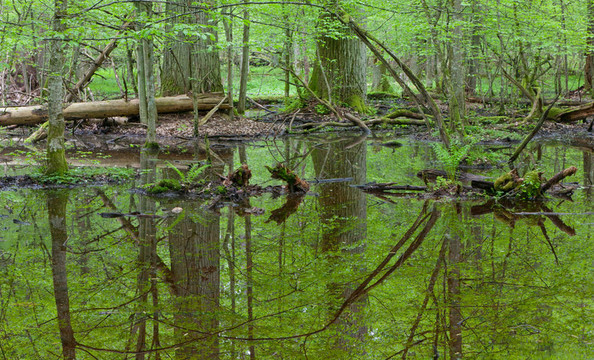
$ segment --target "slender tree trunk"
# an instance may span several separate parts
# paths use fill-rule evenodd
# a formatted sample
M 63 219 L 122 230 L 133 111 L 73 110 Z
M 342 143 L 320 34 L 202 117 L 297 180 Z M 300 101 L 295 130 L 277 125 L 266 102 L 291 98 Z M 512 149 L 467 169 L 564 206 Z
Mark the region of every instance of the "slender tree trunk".
M 64 359 L 72 360 L 76 359 L 76 343 L 71 323 L 69 298 L 67 278 L 66 257 L 66 244 L 68 237 L 66 223 L 66 212 L 68 200 L 68 193 L 64 191 L 60 192 L 51 191 L 48 194 L 47 204 L 48 208 L 48 217 L 52 242 L 52 273 L 59 331 L 62 345 L 62 352 Z
M 55 38 L 50 41 L 50 52 L 48 82 L 48 114 L 49 120 L 47 144 L 47 161 L 46 174 L 58 174 L 67 172 L 68 168 L 65 156 L 64 137 L 65 123 L 62 110 L 64 94 L 63 83 L 63 69 L 65 58 L 64 54 L 66 43 L 59 39 Z M 64 22 L 68 6 L 67 0 L 55 0 L 54 5 L 54 16 L 52 24 L 52 29 L 58 34 L 65 32 L 65 26 Z
M 155 89 L 154 68 L 153 70 L 154 61 L 153 40 L 146 38 L 138 40 L 137 53 L 137 65 L 139 97 L 140 104 L 139 109 L 139 113 L 141 122 L 147 125 L 147 134 L 145 146 L 151 147 L 157 144 L 156 139 L 156 131 L 157 111 L 155 97 Z M 146 3 L 136 3 L 137 16 L 145 16 L 150 17 L 152 14 L 152 4 L 148 2 Z M 137 23 L 137 31 L 141 31 L 143 24 L 141 23 Z
M 593 77 L 594 73 L 594 1 L 590 0 L 587 0 L 587 21 L 588 25 L 587 30 L 587 44 L 585 64 L 584 73 L 584 77 L 585 81 L 584 88 L 586 92 L 591 92 L 594 98 L 594 81 Z
M 240 114 L 244 114 L 246 109 L 247 88 L 247 84 L 249 73 L 249 59 L 250 55 L 249 48 L 250 26 L 249 19 L 249 6 L 244 6 L 244 24 L 243 28 L 242 51 L 241 63 L 240 82 L 240 87 L 238 101 L 238 105 L 237 109 Z M 244 4 L 248 4 L 250 0 L 244 0 Z
M 293 52 L 293 31 L 291 27 L 290 17 L 288 11 L 285 6 L 283 18 L 285 29 L 285 40 L 283 52 L 284 60 L 284 65 L 285 69 L 284 74 L 284 95 L 287 99 L 290 95 L 290 73 L 289 69 L 292 68 L 291 56 Z
M 481 23 L 481 17 L 480 4 L 478 0 L 472 0 L 471 36 L 470 55 L 468 58 L 468 71 L 466 75 L 466 93 L 470 96 L 474 96 L 476 93 L 477 79 L 479 76 L 479 62 L 478 58 L 481 36 L 480 37 Z
M 234 103 L 233 96 L 234 98 L 233 80 L 234 70 L 233 65 L 233 61 L 235 54 L 233 47 L 233 25 L 232 20 L 233 8 L 231 8 L 223 15 L 228 15 L 230 19 L 223 19 L 224 28 L 227 44 L 228 42 L 227 51 L 227 94 L 229 106 L 229 112 L 228 112 L 230 120 L 233 120 L 234 114 Z

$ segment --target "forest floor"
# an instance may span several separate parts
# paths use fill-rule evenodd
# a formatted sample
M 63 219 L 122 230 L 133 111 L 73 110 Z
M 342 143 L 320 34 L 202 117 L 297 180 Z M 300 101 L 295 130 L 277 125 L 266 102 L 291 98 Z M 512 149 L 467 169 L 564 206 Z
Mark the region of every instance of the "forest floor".
M 276 104 L 264 104 L 266 111 L 259 111 L 258 118 L 236 117 L 231 122 L 224 112 L 217 113 L 205 124 L 198 128 L 198 138 L 206 137 L 221 139 L 246 140 L 258 139 L 290 133 L 301 133 L 309 131 L 305 126 L 309 123 L 317 124 L 337 120 L 333 114 L 319 115 L 313 106 L 291 113 L 276 112 Z M 511 110 L 508 116 L 500 116 L 498 121 L 492 121 L 496 118 L 495 110 L 476 103 L 467 103 L 467 110 L 473 115 L 468 117 L 472 127 L 468 132 L 478 137 L 481 142 L 512 143 L 519 140 L 534 127 L 532 123 L 522 124 L 522 115 L 515 110 Z M 77 126 L 75 133 L 81 135 L 106 135 L 144 138 L 146 131 L 145 126 L 137 122 L 97 121 L 85 121 Z M 554 138 L 582 142 L 585 146 L 594 148 L 594 133 L 587 131 L 589 122 L 557 123 L 548 120 L 539 131 L 537 137 Z M 160 141 L 167 141 L 173 139 L 184 139 L 189 140 L 193 138 L 193 113 L 184 113 L 159 115 L 157 127 L 157 135 Z M 386 130 L 399 129 L 398 133 L 409 134 L 420 140 L 438 140 L 436 132 L 428 130 L 425 126 L 405 126 L 381 125 L 370 128 L 374 133 Z M 376 101 L 371 104 L 375 110 L 375 116 L 361 116 L 365 118 L 378 117 L 384 115 L 395 106 L 406 108 L 407 104 L 400 99 L 388 101 Z M 360 131 L 356 126 L 335 128 L 327 127 L 322 130 L 342 131 Z M 446 104 L 440 104 L 443 110 L 447 110 Z M 348 125 L 348 121 L 342 120 Z

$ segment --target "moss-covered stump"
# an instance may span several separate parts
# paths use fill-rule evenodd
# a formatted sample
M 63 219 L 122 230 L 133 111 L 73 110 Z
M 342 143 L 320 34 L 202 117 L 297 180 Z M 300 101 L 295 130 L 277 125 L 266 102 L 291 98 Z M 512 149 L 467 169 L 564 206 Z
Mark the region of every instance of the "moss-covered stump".
M 522 183 L 523 179 L 519 177 L 517 170 L 518 169 L 514 169 L 509 172 L 500 176 L 500 177 L 496 179 L 494 183 L 494 187 L 495 191 L 502 192 L 508 192 L 518 187 Z
M 233 172 L 228 175 L 223 181 L 223 185 L 228 186 L 232 185 L 240 187 L 244 187 L 249 185 L 249 181 L 252 177 L 252 173 L 247 164 L 243 164 L 240 168 L 237 169 Z
M 274 179 L 279 179 L 285 181 L 287 185 L 289 192 L 294 193 L 302 192 L 305 193 L 309 191 L 310 185 L 305 181 L 299 178 L 299 176 L 294 173 L 284 165 L 279 163 L 273 168 L 266 166 L 267 170 L 271 173 L 271 177 Z
M 145 190 L 150 194 L 159 194 L 167 192 L 177 192 L 183 189 L 179 181 L 175 179 L 162 179 L 157 183 L 153 184 L 149 184 L 145 186 Z

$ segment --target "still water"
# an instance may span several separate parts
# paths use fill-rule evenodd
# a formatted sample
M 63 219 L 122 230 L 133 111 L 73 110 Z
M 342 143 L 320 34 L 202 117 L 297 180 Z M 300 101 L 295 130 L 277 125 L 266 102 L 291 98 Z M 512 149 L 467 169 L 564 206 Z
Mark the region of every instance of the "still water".
M 374 181 L 421 185 L 415 174 L 423 168 L 440 168 L 428 144 L 402 139 L 402 147 L 389 148 L 361 138 L 335 136 L 326 138 L 290 139 L 244 145 L 220 144 L 214 147 L 212 175 L 224 174 L 246 162 L 255 174 L 251 182 L 265 186 L 280 184 L 270 179 L 264 166 L 284 162 L 313 185 L 306 197 L 262 195 L 239 204 L 170 196 L 154 197 L 132 190 L 162 178 L 179 176 L 167 163 L 183 170 L 205 155 L 198 148 L 182 152 L 164 151 L 157 156 L 114 156 L 111 164 L 141 167 L 138 178 L 123 185 L 54 190 L 4 189 L 0 194 L 0 359 L 432 359 L 594 359 L 594 279 L 593 150 L 550 144 L 532 144 L 523 161 L 525 168 L 541 168 L 549 176 L 569 166 L 577 166 L 579 174 L 567 180 L 581 183 L 571 199 L 555 199 L 523 207 L 489 203 L 488 198 L 470 201 L 420 200 L 413 196 L 372 195 L 352 186 Z M 493 176 L 505 170 L 495 168 L 480 174 Z M 499 147 L 490 152 L 508 154 L 511 150 Z M 111 156 L 102 156 L 101 164 L 109 164 Z M 127 216 L 109 217 L 104 213 L 119 213 Z

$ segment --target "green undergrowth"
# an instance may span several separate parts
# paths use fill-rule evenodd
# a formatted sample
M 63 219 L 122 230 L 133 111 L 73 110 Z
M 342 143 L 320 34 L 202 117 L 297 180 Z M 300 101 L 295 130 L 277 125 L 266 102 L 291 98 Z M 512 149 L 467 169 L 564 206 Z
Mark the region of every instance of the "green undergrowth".
M 44 168 L 42 166 L 30 175 L 32 179 L 44 185 L 78 185 L 96 182 L 122 182 L 134 178 L 136 174 L 135 170 L 131 168 L 101 167 L 74 167 L 69 169 L 67 173 L 52 175 L 48 175 L 44 174 Z
M 194 164 L 186 174 L 169 162 L 167 162 L 168 167 L 176 173 L 179 179 L 163 179 L 155 183 L 146 184 L 142 188 L 151 194 L 160 194 L 171 191 L 176 192 L 185 189 L 189 189 L 201 186 L 205 184 L 206 180 L 204 177 L 204 171 L 211 166 L 208 164 Z

